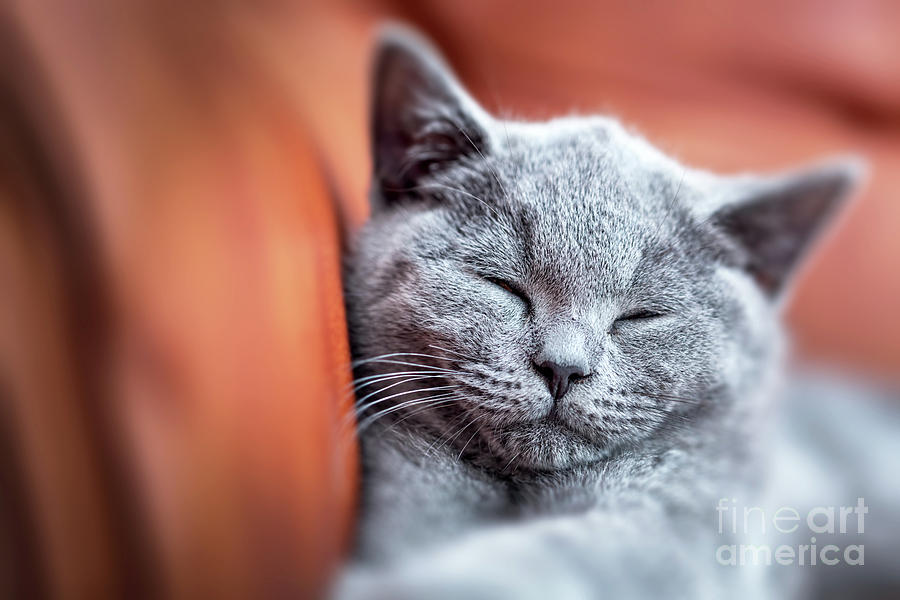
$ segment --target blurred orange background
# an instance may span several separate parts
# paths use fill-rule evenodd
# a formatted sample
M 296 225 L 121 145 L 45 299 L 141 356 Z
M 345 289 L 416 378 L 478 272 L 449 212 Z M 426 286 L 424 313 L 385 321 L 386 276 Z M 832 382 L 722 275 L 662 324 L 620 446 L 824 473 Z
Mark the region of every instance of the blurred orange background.
M 775 1 L 511 2 L 178 2 L 22 0 L 3 6 L 0 183 L 0 402 L 0 484 L 6 493 L 0 523 L 0 596 L 107 597 L 141 590 L 149 596 L 248 597 L 321 594 L 350 539 L 356 471 L 353 445 L 343 443 L 335 432 L 352 399 L 338 268 L 341 240 L 365 219 L 369 169 L 367 121 L 368 60 L 374 27 L 388 17 L 412 23 L 434 39 L 478 99 L 492 112 L 518 118 L 542 118 L 574 111 L 616 114 L 662 148 L 693 165 L 724 171 L 776 169 L 832 153 L 859 152 L 872 163 L 871 181 L 802 279 L 789 310 L 799 360 L 832 364 L 880 379 L 900 381 L 900 321 L 892 312 L 900 302 L 900 134 L 900 4 L 889 0 Z

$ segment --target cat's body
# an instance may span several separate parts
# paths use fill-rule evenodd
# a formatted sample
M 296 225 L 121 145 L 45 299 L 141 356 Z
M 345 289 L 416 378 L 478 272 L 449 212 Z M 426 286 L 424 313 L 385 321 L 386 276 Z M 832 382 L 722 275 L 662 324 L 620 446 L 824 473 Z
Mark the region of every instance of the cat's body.
M 754 459 L 759 471 L 728 469 L 731 459 L 719 463 L 722 472 L 708 469 L 700 453 L 680 456 L 698 462 L 663 465 L 623 456 L 603 469 L 585 469 L 533 479 L 493 479 L 448 451 L 432 452 L 418 433 L 379 432 L 367 437 L 365 507 L 359 540 L 357 565 L 343 581 L 343 597 L 438 598 L 723 598 L 891 598 L 900 587 L 897 569 L 900 485 L 893 457 L 900 455 L 900 415 L 894 407 L 898 394 L 817 375 L 794 379 L 785 391 L 786 398 L 755 434 L 767 444 Z M 748 531 L 731 532 L 727 523 L 720 531 L 715 507 L 724 499 L 736 499 L 738 512 L 749 506 L 772 517 L 787 506 L 805 516 L 813 507 L 853 507 L 862 496 L 867 506 L 865 535 L 857 535 L 854 515 L 846 535 L 815 534 L 820 548 L 834 542 L 842 551 L 851 543 L 866 547 L 866 565 L 807 566 L 749 565 L 723 566 L 717 562 L 717 549 L 723 545 L 767 546 L 773 550 L 785 543 L 796 549 L 811 542 L 806 526 L 789 534 L 778 533 L 769 522 L 768 536 L 758 536 L 754 519 Z
M 720 498 L 754 499 L 766 461 L 767 415 L 779 385 L 783 346 L 777 308 L 791 270 L 856 178 L 856 167 L 840 162 L 777 177 L 720 177 L 679 165 L 608 118 L 570 118 L 539 124 L 494 121 L 465 94 L 436 56 L 410 34 L 393 32 L 381 44 L 375 79 L 373 216 L 355 241 L 345 274 L 349 325 L 356 367 L 364 483 L 357 558 L 364 567 L 344 580 L 343 594 L 544 597 L 649 596 L 663 591 L 670 597 L 703 597 L 740 585 L 747 597 L 757 597 L 770 582 L 752 572 L 722 569 L 712 554 L 723 538 L 710 521 Z

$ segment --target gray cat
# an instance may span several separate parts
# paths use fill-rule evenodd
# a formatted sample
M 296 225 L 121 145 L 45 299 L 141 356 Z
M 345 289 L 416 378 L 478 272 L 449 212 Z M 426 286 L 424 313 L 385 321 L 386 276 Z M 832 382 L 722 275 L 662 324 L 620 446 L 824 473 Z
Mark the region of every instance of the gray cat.
M 346 261 L 345 290 L 357 388 L 358 424 L 363 460 L 361 518 L 355 564 L 341 580 L 335 594 L 344 597 L 472 598 L 717 597 L 723 592 L 770 598 L 776 584 L 757 570 L 727 568 L 716 562 L 713 551 L 729 537 L 715 528 L 715 508 L 722 498 L 756 499 L 764 487 L 771 401 L 777 396 L 785 346 L 777 315 L 799 262 L 854 188 L 861 171 L 859 163 L 843 159 L 771 177 L 724 177 L 680 165 L 609 118 L 563 118 L 544 123 L 501 121 L 489 116 L 463 89 L 437 54 L 414 34 L 392 28 L 382 38 L 376 56 L 372 121 L 374 166 L 371 218 L 356 238 Z

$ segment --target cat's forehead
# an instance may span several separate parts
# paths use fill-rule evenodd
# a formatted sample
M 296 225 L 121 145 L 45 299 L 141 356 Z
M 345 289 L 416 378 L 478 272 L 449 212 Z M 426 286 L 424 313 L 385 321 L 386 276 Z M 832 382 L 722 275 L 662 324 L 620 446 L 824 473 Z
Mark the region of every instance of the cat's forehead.
M 606 127 L 602 122 L 559 127 L 553 124 L 545 129 L 527 130 L 516 138 L 511 138 L 505 150 L 498 152 L 498 174 L 506 181 L 505 190 L 509 209 L 519 214 L 524 226 L 531 230 L 533 244 L 563 252 L 573 259 L 616 261 L 619 268 L 629 261 L 636 261 L 646 245 L 659 242 L 661 236 L 672 230 L 673 219 L 690 193 L 684 187 L 685 171 L 676 164 L 614 126 Z
M 596 208 L 624 213 L 641 212 L 658 207 L 660 203 L 669 201 L 683 181 L 686 170 L 641 139 L 628 133 L 616 122 L 600 118 L 569 118 L 542 124 L 518 125 L 496 144 L 495 152 L 504 174 L 512 178 L 520 201 L 542 205 L 547 211 L 567 211 L 583 208 L 588 215 Z

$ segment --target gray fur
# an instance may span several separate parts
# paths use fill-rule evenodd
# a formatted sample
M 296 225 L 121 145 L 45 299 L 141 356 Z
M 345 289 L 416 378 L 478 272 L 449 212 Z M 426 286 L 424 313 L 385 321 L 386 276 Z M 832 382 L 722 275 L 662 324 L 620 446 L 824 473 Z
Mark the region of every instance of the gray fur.
M 373 216 L 354 241 L 345 269 L 346 302 L 359 389 L 363 487 L 356 570 L 344 580 L 340 595 L 431 596 L 529 597 L 618 595 L 642 597 L 667 589 L 670 597 L 698 597 L 735 584 L 716 569 L 701 577 L 688 549 L 712 547 L 710 513 L 718 498 L 751 489 L 758 475 L 758 446 L 768 405 L 776 394 L 784 346 L 777 313 L 795 266 L 858 179 L 858 164 L 838 161 L 773 177 L 724 177 L 680 165 L 608 117 L 566 118 L 538 124 L 495 120 L 473 102 L 426 43 L 407 32 L 391 30 L 382 39 L 375 68 Z M 588 373 L 555 402 L 534 361 L 577 364 Z

